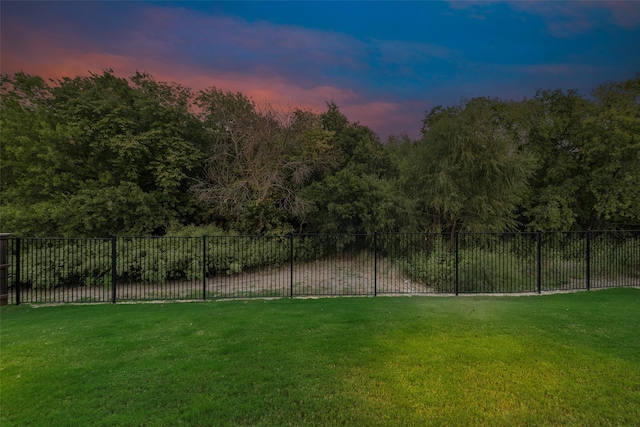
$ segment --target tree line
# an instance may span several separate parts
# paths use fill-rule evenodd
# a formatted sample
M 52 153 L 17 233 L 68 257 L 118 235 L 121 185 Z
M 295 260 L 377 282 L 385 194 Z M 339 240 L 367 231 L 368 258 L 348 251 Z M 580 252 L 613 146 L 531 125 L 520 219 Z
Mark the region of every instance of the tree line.
M 640 74 L 627 81 L 602 84 L 587 96 L 572 90 L 538 90 L 534 97 L 516 101 L 479 97 L 432 109 L 424 115 L 420 137 L 414 140 L 405 135 L 391 136 L 384 143 L 372 129 L 348 119 L 334 103 L 328 103 L 325 111 L 283 110 L 216 87 L 195 91 L 175 83 L 157 82 L 151 75 L 138 72 L 130 78 L 117 77 L 110 69 L 90 76 L 49 80 L 23 73 L 1 76 L 0 89 L 0 213 L 2 231 L 28 236 L 61 236 L 68 237 L 194 233 L 282 234 L 291 232 L 332 233 L 496 231 L 526 231 L 640 228 Z

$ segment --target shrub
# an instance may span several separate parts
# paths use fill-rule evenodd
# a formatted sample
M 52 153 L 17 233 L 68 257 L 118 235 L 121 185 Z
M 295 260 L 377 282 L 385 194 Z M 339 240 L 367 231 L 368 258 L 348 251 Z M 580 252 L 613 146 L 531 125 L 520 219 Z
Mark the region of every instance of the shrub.
M 512 252 L 505 250 L 490 251 L 486 250 L 465 250 L 460 254 L 459 275 L 459 292 L 511 292 L 532 291 L 536 290 L 535 262 L 528 258 L 523 258 Z
M 103 285 L 111 282 L 111 245 L 109 239 L 21 239 L 21 257 L 20 274 L 22 286 L 32 288 L 45 288 L 62 286 L 97 285 Z M 16 279 L 16 247 L 15 240 L 10 241 L 8 255 L 9 271 L 8 278 L 10 284 L 14 284 Z
M 431 250 L 412 253 L 408 253 L 395 261 L 400 269 L 410 280 L 421 283 L 437 292 L 453 292 L 455 285 L 455 256 L 452 250 L 440 235 L 430 242 Z
M 117 282 L 159 283 L 176 280 L 194 281 L 203 279 L 203 275 L 229 275 L 269 267 L 283 267 L 291 260 L 291 235 L 250 237 L 227 234 L 206 237 L 206 248 L 203 248 L 202 232 L 217 230 L 212 228 L 185 227 L 174 231 L 188 237 L 137 237 L 117 238 L 116 245 Z M 26 239 L 21 239 L 21 254 L 20 277 L 23 286 L 37 288 L 68 286 L 110 286 L 112 282 L 111 239 Z M 516 292 L 536 289 L 537 275 L 537 254 L 535 240 L 528 236 L 511 235 L 500 240 L 499 236 L 469 235 L 460 241 L 458 256 L 458 283 L 460 292 Z M 455 246 L 449 237 L 438 234 L 380 235 L 378 255 L 392 255 L 392 261 L 407 278 L 423 284 L 436 292 L 454 292 L 456 275 Z M 549 234 L 542 242 L 542 282 L 546 289 L 562 288 L 574 280 L 584 280 L 586 275 L 586 246 L 583 234 Z M 592 238 L 591 277 L 640 277 L 640 240 L 637 235 L 603 233 Z M 295 261 L 308 262 L 340 254 L 372 249 L 372 237 L 363 235 L 295 235 L 293 256 Z M 13 285 L 16 279 L 15 240 L 10 240 L 8 250 L 9 284 Z M 203 253 L 206 249 L 206 259 L 203 266 Z

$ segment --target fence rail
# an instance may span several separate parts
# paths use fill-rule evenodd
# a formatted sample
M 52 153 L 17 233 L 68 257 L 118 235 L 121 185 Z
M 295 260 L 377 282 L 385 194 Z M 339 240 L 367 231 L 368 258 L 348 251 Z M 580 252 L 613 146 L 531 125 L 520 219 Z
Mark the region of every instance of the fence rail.
M 7 240 L 8 300 L 10 304 L 65 302 L 113 302 L 132 300 L 205 299 L 233 298 L 415 294 L 506 293 L 538 292 L 629 286 L 640 286 L 640 231 L 585 231 L 581 232 L 508 233 L 466 233 L 446 234 L 424 233 L 378 233 L 371 235 L 337 235 L 292 234 L 283 236 L 127 237 L 75 239 L 14 237 Z

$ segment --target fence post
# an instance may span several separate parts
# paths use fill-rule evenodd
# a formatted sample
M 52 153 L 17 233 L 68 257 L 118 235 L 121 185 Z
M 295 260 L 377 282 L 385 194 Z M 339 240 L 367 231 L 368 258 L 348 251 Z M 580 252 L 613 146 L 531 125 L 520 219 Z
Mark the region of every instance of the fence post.
M 541 257 L 542 257 L 541 251 L 542 247 L 542 236 L 541 232 L 537 232 L 537 291 L 540 295 L 541 294 L 542 282 L 542 267 L 541 265 L 542 261 Z
M 591 230 L 587 230 L 586 241 L 586 282 L 587 290 L 590 290 L 591 274 Z
M 1 233 L 0 236 L 0 306 L 8 305 L 8 265 L 7 261 L 8 245 L 8 240 L 11 235 L 10 233 Z
M 458 296 L 459 292 L 459 235 L 458 231 L 455 231 L 454 235 L 455 243 L 455 295 Z
M 114 235 L 111 240 L 111 246 L 112 264 L 111 268 L 112 284 L 112 303 L 115 304 L 116 302 L 116 283 L 117 281 L 116 276 L 117 272 L 116 259 L 116 236 Z
M 377 296 L 377 231 L 374 231 L 374 296 Z
M 293 269 L 294 249 L 294 235 L 292 231 L 290 234 L 290 298 L 293 298 Z
M 20 305 L 21 291 L 21 249 L 21 240 L 18 235 L 16 238 L 16 244 L 15 249 L 16 253 L 15 260 L 15 275 L 16 297 L 16 305 Z
M 202 263 L 203 283 L 203 300 L 206 300 L 207 275 L 207 269 L 206 258 L 207 254 L 206 249 L 206 235 L 202 235 L 202 241 L 203 245 L 202 247 L 203 253 L 202 251 L 203 258 Z

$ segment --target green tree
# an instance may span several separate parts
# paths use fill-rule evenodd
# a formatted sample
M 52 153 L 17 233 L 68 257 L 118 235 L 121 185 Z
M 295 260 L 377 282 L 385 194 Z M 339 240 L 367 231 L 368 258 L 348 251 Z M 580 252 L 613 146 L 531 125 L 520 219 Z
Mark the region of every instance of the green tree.
M 58 215 L 53 206 L 49 203 L 54 187 L 63 185 L 67 179 L 67 174 L 57 174 L 57 170 L 66 159 L 58 154 L 57 145 L 64 136 L 47 121 L 46 105 L 50 97 L 50 88 L 41 77 L 18 73 L 13 77 L 6 75 L 1 76 L 0 133 L 1 137 L 0 152 L 0 187 L 1 195 L 0 213 L 3 231 L 7 231 L 28 234 L 55 234 L 57 227 L 52 218 Z
M 583 149 L 583 123 L 589 113 L 590 104 L 575 91 L 539 90 L 533 99 L 523 101 L 515 108 L 519 108 L 519 125 L 523 132 L 523 140 L 527 150 L 535 156 L 537 164 L 536 170 L 530 181 L 530 189 L 523 204 L 522 220 L 530 230 L 568 230 L 584 226 L 584 216 L 588 215 L 589 207 L 585 205 L 583 190 L 585 185 Z
M 640 226 L 640 74 L 628 81 L 601 85 L 594 91 L 595 107 L 584 121 L 584 135 L 583 166 L 586 184 L 585 192 L 592 203 L 591 215 L 586 225 L 590 228 L 634 228 Z
M 362 174 L 372 174 L 378 177 L 398 177 L 398 167 L 397 160 L 392 153 L 380 140 L 378 136 L 369 128 L 357 122 L 353 123 L 341 112 L 336 104 L 332 102 L 327 104 L 327 111 L 321 114 L 320 118 L 323 128 L 333 132 L 333 136 L 329 142 L 337 151 L 338 162 L 333 172 L 349 167 L 355 168 Z
M 632 228 L 640 225 L 640 144 L 638 138 L 640 130 L 640 79 L 636 77 L 625 82 L 602 85 L 595 90 L 591 99 L 584 98 L 575 91 L 538 91 L 533 99 L 523 101 L 519 106 L 518 126 L 523 132 L 523 140 L 527 150 L 536 157 L 537 165 L 522 211 L 522 221 L 532 230 L 593 229 L 604 228 Z
M 437 107 L 427 114 L 423 123 L 423 138 L 415 144 L 407 183 L 409 193 L 417 202 L 423 227 L 433 230 L 454 232 L 458 230 L 477 231 L 502 231 L 516 227 L 515 212 L 526 190 L 528 179 L 532 172 L 533 162 L 531 156 L 522 150 L 518 141 L 514 139 L 506 109 L 508 105 L 497 100 L 484 98 L 475 98 L 459 105 L 445 108 Z
M 352 166 L 341 170 L 321 181 L 315 182 L 305 189 L 304 194 L 307 199 L 311 201 L 312 205 L 307 219 L 313 232 L 326 233 L 356 233 L 371 234 L 375 232 L 391 232 L 413 230 L 415 225 L 415 217 L 413 213 L 413 204 L 398 187 L 394 181 L 378 177 L 374 174 L 363 174 L 356 168 Z
M 311 206 L 304 224 L 307 231 L 323 233 L 360 233 L 371 234 L 377 231 L 386 232 L 405 230 L 412 227 L 414 220 L 411 201 L 407 198 L 399 183 L 399 170 L 397 158 L 391 150 L 380 141 L 378 137 L 371 129 L 356 122 L 350 122 L 335 103 L 329 103 L 326 111 L 319 116 L 324 129 L 332 132 L 332 137 L 328 142 L 335 151 L 338 159 L 333 169 L 325 171 L 324 175 L 318 177 L 301 193 Z
M 92 74 L 88 77 L 64 78 L 47 85 L 40 79 L 22 74 L 3 77 L 2 127 L 3 131 L 3 160 L 2 213 L 4 226 L 12 231 L 33 235 L 102 236 L 113 234 L 133 234 L 162 233 L 170 223 L 188 221 L 195 211 L 186 191 L 191 172 L 196 173 L 200 161 L 199 148 L 199 123 L 190 111 L 191 91 L 176 85 L 155 82 L 151 76 L 138 73 L 129 80 L 117 77 L 109 69 L 100 74 Z

